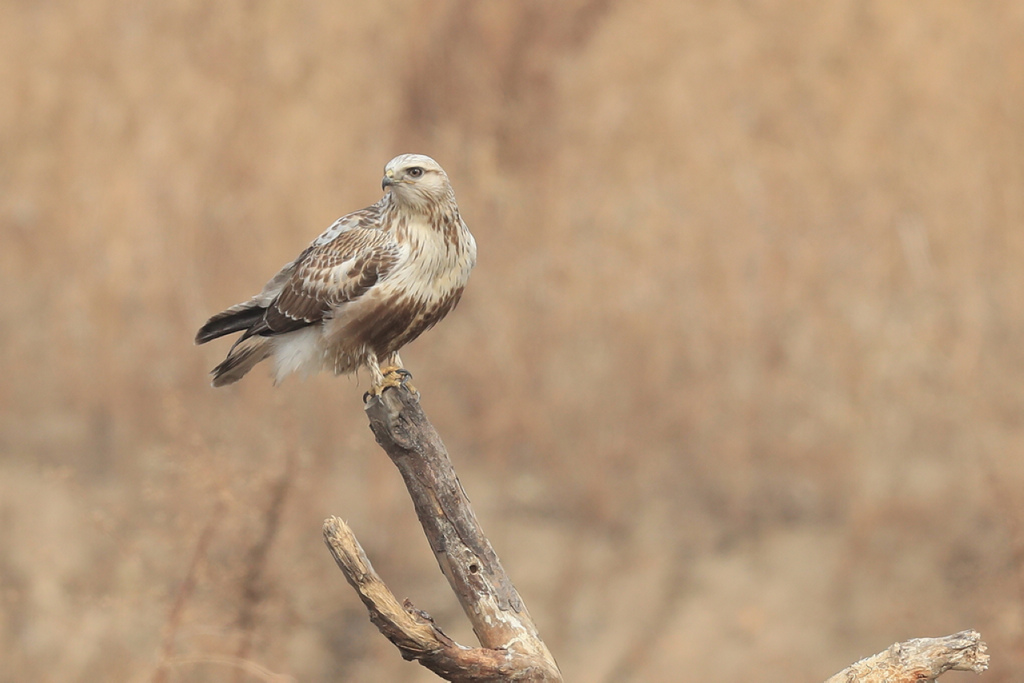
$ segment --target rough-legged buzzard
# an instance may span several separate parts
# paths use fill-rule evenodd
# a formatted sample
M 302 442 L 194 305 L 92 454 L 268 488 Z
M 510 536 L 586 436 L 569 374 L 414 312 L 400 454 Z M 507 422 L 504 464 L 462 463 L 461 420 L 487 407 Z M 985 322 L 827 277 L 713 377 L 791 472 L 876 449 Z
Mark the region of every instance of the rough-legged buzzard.
M 234 332 L 243 332 L 224 360 L 212 371 L 214 387 L 236 382 L 262 360 L 273 356 L 277 383 L 293 371 L 316 372 L 325 369 L 344 375 L 364 365 L 371 373 L 371 395 L 402 382 L 409 374 L 403 370 L 398 351 L 448 314 L 457 305 L 476 259 L 476 242 L 461 217 L 447 175 L 437 162 L 426 156 L 407 153 L 388 162 L 382 184 L 385 194 L 378 203 L 340 218 L 295 259 L 270 280 L 259 294 L 212 317 L 196 334 L 197 345 Z

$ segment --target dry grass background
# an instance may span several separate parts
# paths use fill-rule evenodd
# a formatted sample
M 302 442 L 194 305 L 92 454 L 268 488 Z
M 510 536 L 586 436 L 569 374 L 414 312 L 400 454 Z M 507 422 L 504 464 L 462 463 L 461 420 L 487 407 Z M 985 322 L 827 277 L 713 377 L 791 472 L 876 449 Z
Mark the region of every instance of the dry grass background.
M 340 214 L 376 201 L 382 164 L 406 150 L 432 154 L 447 168 L 482 255 L 459 311 L 403 353 L 484 524 L 570 681 L 815 681 L 899 639 L 979 628 L 994 655 L 987 682 L 1021 680 L 1024 659 L 1024 11 L 1018 3 L 908 2 L 436 2 L 8 2 L 0 26 L 0 359 L 0 681 L 429 681 L 376 633 L 320 541 L 323 517 L 344 515 L 387 581 L 466 643 L 472 637 L 420 533 L 396 471 L 374 444 L 360 405 L 365 382 L 319 377 L 272 388 L 262 367 L 234 389 L 212 391 L 205 376 L 227 345 L 192 348 L 191 336 L 206 316 L 247 296 Z

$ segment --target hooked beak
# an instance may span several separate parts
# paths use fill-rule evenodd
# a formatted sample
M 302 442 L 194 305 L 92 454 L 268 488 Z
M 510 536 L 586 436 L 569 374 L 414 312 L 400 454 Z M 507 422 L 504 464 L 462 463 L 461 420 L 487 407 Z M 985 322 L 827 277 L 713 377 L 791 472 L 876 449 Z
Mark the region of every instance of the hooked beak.
M 396 183 L 393 177 L 393 172 L 389 170 L 385 175 L 382 180 L 382 185 L 381 183 L 382 190 L 385 190 Z

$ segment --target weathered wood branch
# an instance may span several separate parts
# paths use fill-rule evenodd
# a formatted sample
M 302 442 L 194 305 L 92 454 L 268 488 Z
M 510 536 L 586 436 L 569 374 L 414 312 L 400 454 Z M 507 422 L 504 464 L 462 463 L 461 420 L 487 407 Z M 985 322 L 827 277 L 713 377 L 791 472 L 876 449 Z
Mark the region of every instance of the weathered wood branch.
M 325 539 L 337 563 L 368 609 L 372 623 L 398 648 L 405 659 L 418 661 L 442 677 L 452 681 L 524 681 L 549 680 L 550 663 L 510 650 L 463 647 L 447 636 L 428 615 L 414 608 L 408 599 L 401 604 L 376 573 L 350 528 L 340 519 L 333 517 L 324 522 Z
M 561 675 L 528 612 L 477 521 L 440 438 L 420 407 L 418 396 L 404 388 L 396 388 L 370 400 L 365 409 L 377 441 L 398 468 L 408 488 L 418 517 L 439 565 L 468 616 L 482 647 L 472 648 L 460 645 L 447 636 L 427 614 L 416 609 L 407 600 L 402 604 L 377 575 L 350 528 L 339 518 L 331 517 L 324 524 L 325 541 L 337 563 L 365 605 L 374 624 L 399 650 L 406 660 L 415 660 L 449 681 L 562 681 Z M 986 646 L 976 631 L 965 631 L 942 638 L 920 638 L 897 643 L 881 653 L 860 661 L 828 679 L 825 683 L 925 683 L 950 670 L 981 672 L 989 667 Z
M 933 681 L 944 672 L 952 670 L 980 673 L 988 668 L 989 658 L 986 645 L 977 631 L 967 630 L 946 637 L 914 639 L 895 644 L 878 654 L 860 661 L 828 679 L 825 683 L 924 683 Z
M 406 659 L 414 659 L 451 681 L 561 681 L 561 674 L 527 610 L 476 519 L 441 440 L 420 407 L 418 396 L 404 388 L 395 388 L 369 400 L 365 408 L 376 439 L 400 471 L 414 504 L 415 510 L 440 567 L 469 618 L 482 648 L 467 648 L 454 642 L 436 627 L 428 616 L 407 604 L 401 605 L 373 570 L 350 529 L 334 517 L 326 521 L 324 531 L 327 544 L 350 584 L 357 590 L 378 629 L 396 645 Z

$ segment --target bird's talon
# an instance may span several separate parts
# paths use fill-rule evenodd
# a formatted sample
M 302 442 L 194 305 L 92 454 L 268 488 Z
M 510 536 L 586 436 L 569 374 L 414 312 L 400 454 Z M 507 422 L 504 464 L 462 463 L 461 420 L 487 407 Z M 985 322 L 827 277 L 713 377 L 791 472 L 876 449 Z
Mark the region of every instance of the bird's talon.
M 403 368 L 398 368 L 392 373 L 399 377 L 398 385 L 412 393 L 418 395 L 419 393 L 410 382 L 412 378 L 412 373 Z
M 397 387 L 402 387 L 414 393 L 418 393 L 413 386 L 409 384 L 412 374 L 403 368 L 397 367 L 387 367 L 381 369 L 382 381 L 378 384 L 376 383 L 372 385 L 370 390 L 364 396 L 364 403 L 373 397 L 380 396 L 386 389 Z

